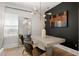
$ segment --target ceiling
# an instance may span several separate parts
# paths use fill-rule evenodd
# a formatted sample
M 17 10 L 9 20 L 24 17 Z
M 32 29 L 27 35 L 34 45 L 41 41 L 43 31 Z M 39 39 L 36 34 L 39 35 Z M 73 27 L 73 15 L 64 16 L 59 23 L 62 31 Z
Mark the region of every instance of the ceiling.
M 14 4 L 19 6 L 24 7 L 23 9 L 34 12 L 37 11 L 39 13 L 43 14 L 48 10 L 52 8 L 61 3 L 62 2 L 11 2 L 13 3 L 9 2 L 9 4 Z

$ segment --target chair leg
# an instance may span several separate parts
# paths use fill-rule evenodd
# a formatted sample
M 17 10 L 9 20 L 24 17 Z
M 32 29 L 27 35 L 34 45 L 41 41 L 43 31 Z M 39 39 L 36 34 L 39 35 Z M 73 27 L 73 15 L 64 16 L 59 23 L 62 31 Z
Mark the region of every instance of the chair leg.
M 23 56 L 23 54 L 25 50 L 26 49 L 23 49 L 22 54 Z
M 34 48 L 32 51 L 32 56 L 34 56 Z

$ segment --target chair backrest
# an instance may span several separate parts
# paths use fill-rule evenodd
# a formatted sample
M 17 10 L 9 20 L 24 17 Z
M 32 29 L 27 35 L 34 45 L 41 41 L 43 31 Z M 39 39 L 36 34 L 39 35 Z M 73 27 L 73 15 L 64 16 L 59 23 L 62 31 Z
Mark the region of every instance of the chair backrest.
M 24 37 L 24 46 L 26 51 L 32 55 L 33 46 L 32 45 L 30 42 L 31 42 L 31 35 L 27 35 L 25 39 Z
M 33 46 L 32 45 L 28 43 L 24 43 L 24 45 L 26 52 L 28 52 L 31 56 L 32 54 Z
M 28 35 L 24 35 L 24 40 L 29 41 L 31 41 L 31 35 L 30 34 Z

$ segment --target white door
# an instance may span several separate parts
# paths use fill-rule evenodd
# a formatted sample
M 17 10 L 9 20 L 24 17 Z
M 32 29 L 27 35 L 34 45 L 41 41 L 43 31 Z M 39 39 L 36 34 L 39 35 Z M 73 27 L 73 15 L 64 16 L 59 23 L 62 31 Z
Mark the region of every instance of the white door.
M 17 14 L 7 13 L 6 11 L 5 15 L 4 28 L 4 46 L 3 44 L 4 48 L 9 48 L 18 47 L 18 15 Z

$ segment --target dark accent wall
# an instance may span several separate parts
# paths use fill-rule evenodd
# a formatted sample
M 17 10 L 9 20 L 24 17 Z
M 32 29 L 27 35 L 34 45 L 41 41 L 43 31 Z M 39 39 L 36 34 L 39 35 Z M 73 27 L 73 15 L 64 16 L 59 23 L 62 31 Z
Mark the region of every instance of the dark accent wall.
M 65 38 L 67 40 L 63 43 L 61 44 L 64 45 L 73 49 L 78 50 L 78 2 L 63 2 L 53 8 L 47 11 L 46 13 L 51 12 L 52 14 L 53 15 L 64 11 L 68 11 L 68 27 L 62 28 L 50 28 L 49 24 L 50 16 L 48 15 L 46 15 L 47 22 L 46 20 L 45 24 L 46 34 L 49 35 L 57 37 Z
M 79 50 L 79 3 L 77 3 L 78 9 L 78 52 Z

